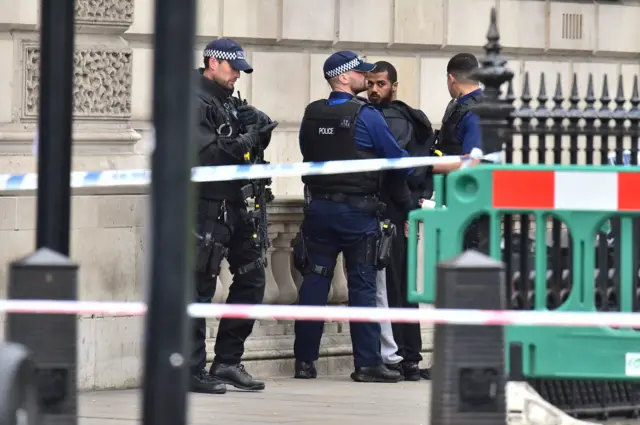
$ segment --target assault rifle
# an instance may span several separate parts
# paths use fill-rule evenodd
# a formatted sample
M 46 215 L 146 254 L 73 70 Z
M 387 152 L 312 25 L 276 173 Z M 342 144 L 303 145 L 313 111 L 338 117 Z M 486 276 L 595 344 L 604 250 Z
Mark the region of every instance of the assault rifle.
M 255 233 L 253 236 L 255 245 L 260 246 L 262 254 L 262 260 L 265 267 L 268 265 L 267 252 L 271 245 L 268 236 L 268 228 L 267 205 L 274 200 L 274 196 L 269 186 L 273 183 L 270 177 L 265 179 L 258 179 L 250 180 L 250 184 L 242 188 L 244 192 L 245 188 L 251 193 L 246 193 L 246 198 L 252 197 L 254 201 L 254 208 L 250 215 L 254 223 Z M 264 149 L 256 147 L 255 152 L 248 153 L 245 157 L 246 161 L 253 164 L 268 164 L 269 162 L 264 160 Z M 242 99 L 238 91 L 238 99 L 242 105 L 248 105 L 247 101 Z

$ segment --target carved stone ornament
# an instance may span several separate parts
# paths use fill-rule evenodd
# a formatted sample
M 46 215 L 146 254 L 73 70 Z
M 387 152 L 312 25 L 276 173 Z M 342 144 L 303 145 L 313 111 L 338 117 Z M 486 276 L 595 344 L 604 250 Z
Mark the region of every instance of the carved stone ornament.
M 131 118 L 132 56 L 132 51 L 102 49 L 104 50 L 77 49 L 74 55 L 74 115 L 79 118 Z M 24 57 L 24 97 L 23 114 L 24 118 L 37 118 L 39 105 L 40 50 L 38 46 L 25 46 Z
M 77 23 L 84 24 L 119 24 L 127 26 L 133 24 L 134 14 L 134 0 L 76 0 L 76 17 Z

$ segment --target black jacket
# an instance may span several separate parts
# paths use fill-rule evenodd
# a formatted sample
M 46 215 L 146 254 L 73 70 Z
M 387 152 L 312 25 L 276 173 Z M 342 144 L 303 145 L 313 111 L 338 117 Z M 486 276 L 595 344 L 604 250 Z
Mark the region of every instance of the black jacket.
M 430 156 L 435 137 L 430 121 L 422 111 L 411 107 L 401 101 L 394 101 L 379 107 L 391 131 L 401 148 L 406 149 L 410 156 Z M 399 221 L 404 221 L 409 211 L 418 207 L 418 199 L 423 198 L 430 199 L 433 190 L 432 167 L 420 167 L 415 169 L 413 174 L 404 179 L 399 179 L 391 173 L 385 173 L 382 186 L 383 201 L 388 204 L 389 215 Z
M 245 164 L 244 151 L 236 140 L 239 135 L 245 132 L 243 125 L 238 119 L 236 110 L 240 105 L 240 100 L 232 96 L 233 90 L 226 89 L 202 75 L 204 70 L 200 68 L 195 74 L 198 124 L 193 134 L 198 152 L 199 165 L 204 166 Z M 250 182 L 245 180 L 208 182 L 198 184 L 199 198 L 214 200 L 226 200 L 233 203 L 242 203 L 244 199 L 241 193 L 241 188 Z M 270 133 L 263 137 L 262 144 L 264 150 L 270 142 Z

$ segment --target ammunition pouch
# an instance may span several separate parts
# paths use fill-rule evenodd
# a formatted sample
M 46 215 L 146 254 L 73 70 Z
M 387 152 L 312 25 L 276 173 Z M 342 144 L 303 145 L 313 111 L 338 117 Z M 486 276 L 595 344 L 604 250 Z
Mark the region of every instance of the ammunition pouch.
M 301 233 L 300 231 L 295 237 L 292 242 L 292 256 L 294 268 L 303 275 L 308 262 L 308 260 L 304 243 Z
M 378 270 L 383 270 L 389 263 L 393 239 L 397 231 L 395 226 L 388 218 L 381 223 L 381 230 L 377 242 L 376 257 L 376 261 L 375 265 Z
M 328 277 L 330 280 L 333 276 L 333 270 L 330 270 L 326 267 L 317 265 L 312 263 L 308 255 L 307 247 L 308 241 L 306 242 L 301 230 L 292 241 L 292 247 L 293 251 L 292 255 L 294 268 L 304 276 L 309 273 L 313 273 L 321 276 Z

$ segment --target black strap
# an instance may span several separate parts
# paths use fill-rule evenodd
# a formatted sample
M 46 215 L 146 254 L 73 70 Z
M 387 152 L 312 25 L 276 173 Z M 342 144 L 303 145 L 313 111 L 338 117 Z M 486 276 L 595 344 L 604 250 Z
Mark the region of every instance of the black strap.
M 452 110 L 449 118 L 455 125 L 456 131 L 458 128 L 460 123 L 467 114 L 470 113 L 470 105 L 477 103 L 480 99 L 475 96 L 471 96 L 463 103 L 456 102 L 456 103 Z
M 261 258 L 258 258 L 258 259 L 246 265 L 239 267 L 236 273 L 238 275 L 242 275 L 250 272 L 254 270 L 255 269 L 262 267 L 264 263 L 263 263 Z
M 329 270 L 327 267 L 321 266 L 314 264 L 313 264 L 309 267 L 309 271 L 312 273 L 326 277 L 327 277 L 331 279 L 333 276 L 333 270 Z

